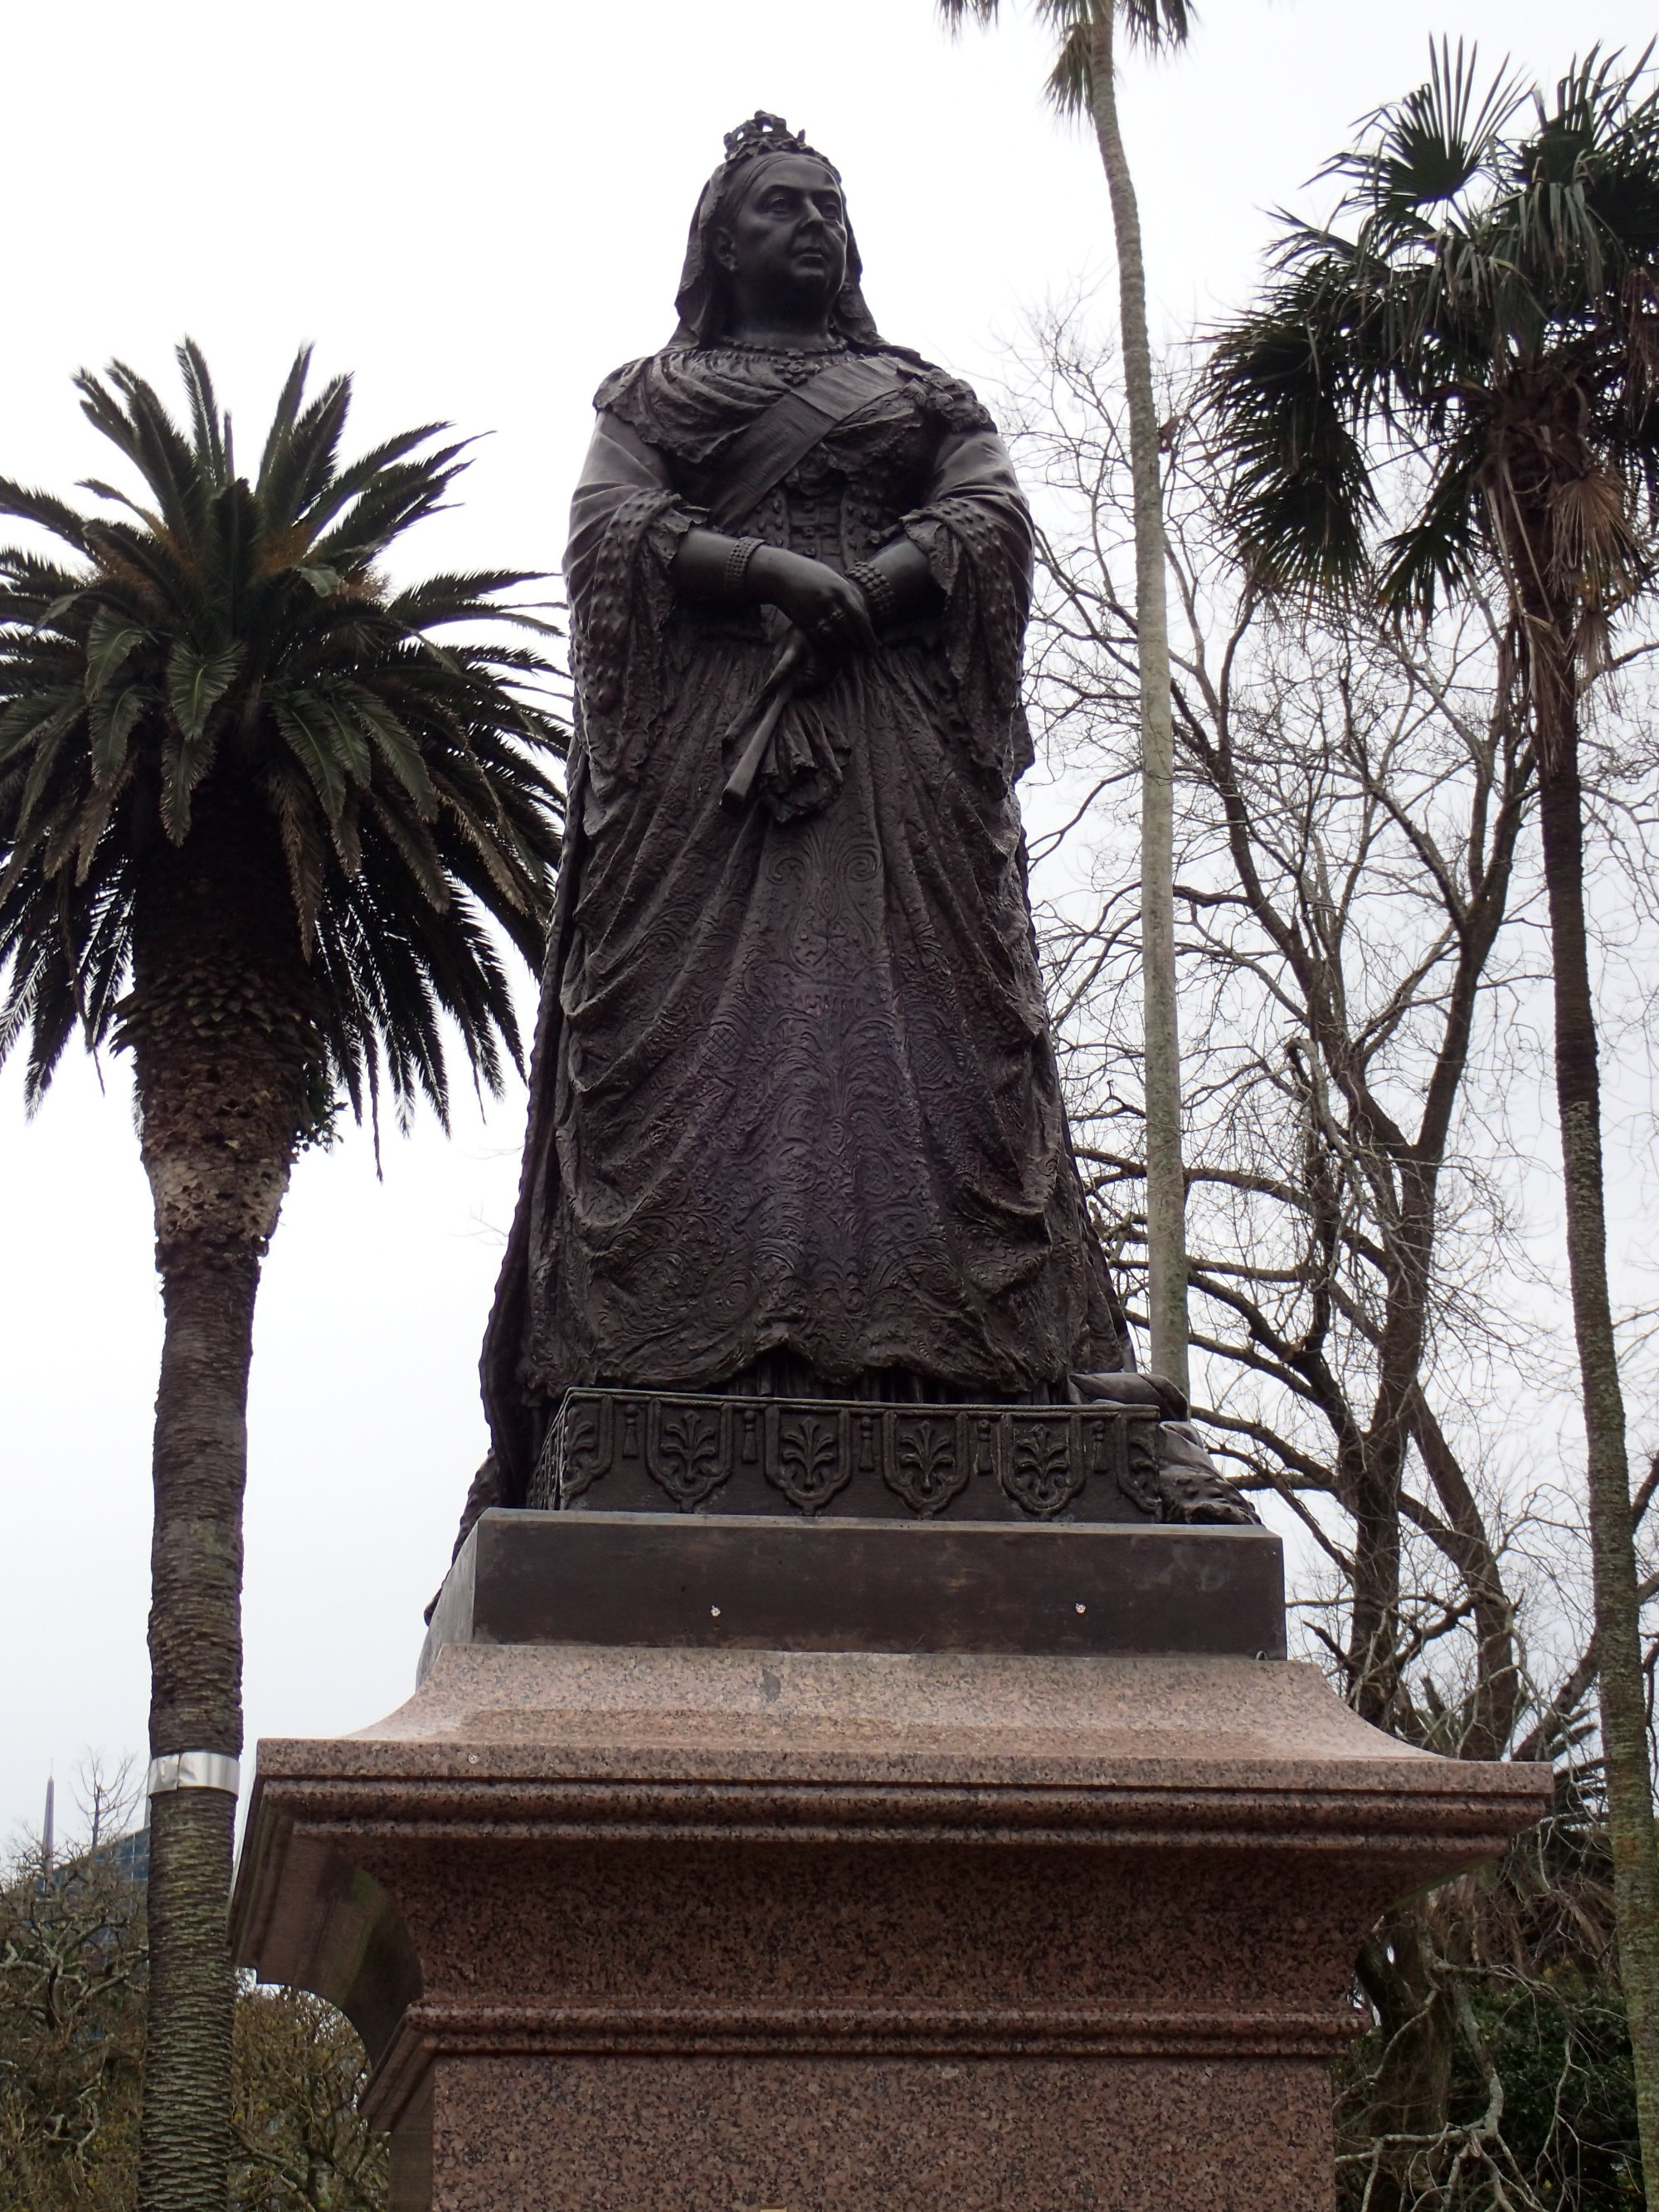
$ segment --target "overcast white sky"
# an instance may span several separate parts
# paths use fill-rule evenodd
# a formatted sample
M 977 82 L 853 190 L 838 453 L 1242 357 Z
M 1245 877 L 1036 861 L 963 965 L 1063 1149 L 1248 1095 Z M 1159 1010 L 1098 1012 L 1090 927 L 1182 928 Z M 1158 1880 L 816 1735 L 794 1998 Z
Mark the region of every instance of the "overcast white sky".
M 1022 307 L 1111 276 L 1105 193 L 1092 148 L 1054 125 L 1040 100 L 1045 48 L 1014 4 L 1000 33 L 946 42 L 927 0 L 638 0 L 609 9 L 561 0 L 83 0 L 76 9 L 9 9 L 5 28 L 13 280 L 0 368 L 0 472 L 62 490 L 107 467 L 68 380 L 118 355 L 166 386 L 175 339 L 196 336 L 249 441 L 257 435 L 297 342 L 358 379 L 357 441 L 435 416 L 487 433 L 459 511 L 428 526 L 422 561 L 553 568 L 599 377 L 665 337 L 687 219 L 726 128 L 760 105 L 784 113 L 843 168 L 875 313 L 887 334 L 987 382 Z M 475 1380 L 477 1347 L 515 1186 L 522 1095 L 482 1115 L 463 1099 L 449 1143 L 429 1123 L 384 1146 L 384 1182 L 359 1136 L 300 1164 L 261 1293 L 252 1400 L 246 1601 L 248 1735 L 328 1734 L 364 1723 L 402 1701 L 483 1431 Z M 64 1776 L 84 1747 L 140 1750 L 145 1741 L 149 1421 L 161 1325 L 125 1067 L 75 1057 L 36 1121 L 24 1123 L 16 1070 L 0 1079 L 0 1468 L 5 1572 L 0 1616 L 0 1832 L 38 1817 L 49 1763 Z M 1421 78 L 1431 33 L 1462 34 L 1540 75 L 1559 72 L 1574 38 L 1639 48 L 1653 19 L 1640 0 L 1210 0 L 1191 49 L 1176 63 L 1129 65 L 1124 105 L 1143 208 L 1156 318 L 1169 336 L 1245 295 L 1268 223 L 1365 111 Z

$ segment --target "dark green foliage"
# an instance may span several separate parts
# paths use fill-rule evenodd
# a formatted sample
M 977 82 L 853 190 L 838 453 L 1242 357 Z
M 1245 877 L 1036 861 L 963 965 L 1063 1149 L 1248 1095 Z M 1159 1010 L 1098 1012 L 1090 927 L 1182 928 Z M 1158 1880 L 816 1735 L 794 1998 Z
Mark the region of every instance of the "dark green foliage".
M 47 1863 L 33 1845 L 15 1854 L 0 1878 L 0 2212 L 129 2212 L 137 2197 L 138 2112 L 148 1966 L 143 1861 L 129 1837 Z M 386 2195 L 386 2145 L 370 2134 L 357 2109 L 368 2069 L 362 2045 L 342 2014 L 305 1992 L 244 1988 L 236 1999 L 232 2212 L 380 2212 Z
M 1338 2068 L 1336 2112 L 1341 2212 L 1395 2205 L 1407 2212 L 1639 2212 L 1644 2203 L 1631 2045 L 1617 1974 L 1613 1872 L 1598 1765 L 1581 1764 L 1575 1750 L 1587 1730 L 1581 1718 L 1571 1729 L 1552 1816 L 1515 1844 L 1492 1873 L 1449 1883 L 1387 1914 L 1362 1954 L 1359 1978 L 1377 2022 Z
M 1644 2203 L 1631 2054 L 1624 2009 L 1616 1983 L 1603 1974 L 1565 1972 L 1546 1978 L 1496 1974 L 1469 1976 L 1465 2031 L 1453 2048 L 1450 2092 L 1443 2126 L 1384 2144 L 1372 2130 L 1370 2096 L 1386 2039 L 1379 2028 L 1364 2038 L 1339 2073 L 1340 2212 L 1360 2212 L 1370 2184 L 1372 2204 L 1388 2201 L 1422 2212 L 1641 2212 Z M 1470 2046 L 1478 2037 L 1485 2069 Z M 1501 2090 L 1501 2105 L 1493 2105 L 1493 2080 Z
M 322 1115 L 342 1091 L 359 1114 L 386 1070 L 400 1113 L 423 1092 L 443 1118 L 448 1107 L 441 1018 L 453 1020 L 475 1073 L 493 1089 L 520 1044 L 489 918 L 538 967 L 560 796 L 550 766 L 564 735 L 537 701 L 553 671 L 538 646 L 483 642 L 492 624 L 547 629 L 501 599 L 532 579 L 513 573 L 439 575 L 398 590 L 381 568 L 410 527 L 440 507 L 465 461 L 436 424 L 408 431 L 345 465 L 338 456 L 351 391 L 343 376 L 307 398 L 307 352 L 295 360 L 253 478 L 237 473 L 232 432 L 197 348 L 179 349 L 191 416 L 186 434 L 143 380 L 125 366 L 76 380 L 86 415 L 140 475 L 139 497 L 92 481 L 105 511 L 92 514 L 0 478 L 0 511 L 49 532 L 69 556 L 0 550 L 0 1058 L 27 1032 L 29 1097 L 39 1099 L 77 1024 L 92 1044 L 127 1035 L 149 1010 L 127 1003 L 134 909 L 146 870 L 164 846 L 181 847 L 215 793 L 252 799 L 280 845 L 298 938 L 317 983 L 308 1014 Z
M 1573 2207 L 1575 2212 L 1638 2212 L 1644 2203 L 1630 2048 L 1624 2009 L 1616 1986 L 1604 1978 L 1566 1972 L 1542 1982 L 1518 1982 L 1475 2000 L 1474 2014 L 1504 2090 L 1503 2130 L 1511 2157 L 1543 2203 Z M 1477 2087 L 1458 2083 L 1472 2101 Z
M 97 1849 L 53 1864 L 33 1846 L 13 1857 L 0 1886 L 0 2212 L 70 2212 L 72 2207 L 123 2212 L 134 2203 L 146 1960 L 143 1892 L 122 1856 Z
M 1369 577 L 1369 538 L 1385 502 L 1406 519 L 1382 549 L 1378 582 L 1387 601 L 1419 615 L 1493 559 L 1510 570 L 1536 558 L 1541 502 L 1550 578 L 1580 599 L 1587 660 L 1600 651 L 1607 623 L 1647 574 L 1636 520 L 1659 498 L 1659 92 L 1614 57 L 1591 52 L 1517 129 L 1523 96 L 1504 74 L 1479 90 L 1471 57 L 1441 47 L 1427 85 L 1372 118 L 1360 143 L 1329 166 L 1346 188 L 1329 228 L 1286 222 L 1273 272 L 1259 306 L 1219 334 L 1211 393 L 1237 468 L 1232 504 L 1243 545 L 1267 586 L 1340 595 Z M 1376 470 L 1389 456 L 1404 464 L 1397 483 L 1380 487 Z

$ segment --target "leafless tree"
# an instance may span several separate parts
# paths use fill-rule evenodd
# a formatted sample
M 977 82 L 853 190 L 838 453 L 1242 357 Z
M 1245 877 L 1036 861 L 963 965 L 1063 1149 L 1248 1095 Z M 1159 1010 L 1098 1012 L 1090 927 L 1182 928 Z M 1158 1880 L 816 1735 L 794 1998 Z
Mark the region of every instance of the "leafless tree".
M 231 2201 L 238 2212 L 380 2212 L 386 2202 L 388 2180 L 386 2142 L 370 2132 L 360 2112 L 360 2100 L 369 2071 L 363 2046 L 343 2014 L 303 1990 L 248 1988 L 239 1997 L 235 2025 L 234 2159 Z
M 131 1855 L 118 1844 L 137 1801 L 129 1763 L 112 1769 L 90 1759 L 82 1769 L 78 1793 L 83 1824 L 50 1854 L 42 1838 L 27 1838 L 0 1875 L 0 2212 L 66 2212 L 70 2206 L 93 2205 L 120 2212 L 134 2202 L 139 2076 L 142 2062 L 146 1958 L 144 1892 Z
M 1206 1429 L 1292 1537 L 1303 1638 L 1368 1719 L 1426 1747 L 1474 1757 L 1564 1759 L 1583 1850 L 1556 1852 L 1556 1921 L 1580 1930 L 1573 1970 L 1617 2009 L 1598 1911 L 1595 1750 L 1583 1716 L 1595 1665 L 1576 1609 L 1585 1580 L 1582 1523 L 1558 1487 L 1520 1479 L 1505 1401 L 1560 1361 L 1516 1220 L 1527 1143 L 1510 1104 L 1534 1072 L 1527 1018 L 1545 969 L 1536 928 L 1535 765 L 1497 610 L 1475 598 L 1424 635 L 1370 620 L 1291 617 L 1255 595 L 1230 553 L 1204 442 L 1172 379 L 1165 399 L 1178 775 L 1176 902 L 1196 1392 Z M 1030 803 L 1042 941 L 1081 1161 L 1139 1321 L 1145 1237 L 1134 828 L 1131 818 L 1137 700 L 1124 452 L 1111 377 L 1074 317 L 1040 326 L 1013 370 L 1021 464 L 1037 495 L 1042 543 L 1030 690 L 1048 782 Z M 1490 1971 L 1463 1887 L 1389 1917 L 1358 1966 L 1379 2024 L 1344 2098 L 1345 2173 L 1368 2212 L 1413 2204 L 1559 2203 L 1560 2130 L 1528 2166 L 1510 2148 L 1484 2036 L 1510 1975 L 1544 1974 L 1534 1944 Z
M 148 1832 L 133 1826 L 143 1808 L 135 1762 L 86 1759 L 71 1793 L 79 1815 L 50 1851 L 43 1837 L 25 1837 L 0 1870 L 0 2212 L 129 2212 L 137 2202 L 138 2126 L 148 1963 L 145 1898 Z M 387 2188 L 386 2143 L 369 2133 L 358 2108 L 368 2066 L 362 2045 L 342 2014 L 305 1993 L 245 1987 L 238 1996 L 234 2029 L 234 2154 L 230 2192 L 231 2212 L 383 2212 Z

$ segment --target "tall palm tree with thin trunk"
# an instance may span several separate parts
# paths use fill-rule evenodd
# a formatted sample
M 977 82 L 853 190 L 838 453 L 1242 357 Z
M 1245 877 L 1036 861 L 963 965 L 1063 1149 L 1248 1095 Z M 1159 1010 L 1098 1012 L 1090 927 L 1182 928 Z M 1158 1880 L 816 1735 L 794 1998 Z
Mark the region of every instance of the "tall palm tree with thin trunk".
M 1136 614 L 1142 745 L 1141 896 L 1151 1365 L 1187 1391 L 1188 1377 L 1188 1274 L 1173 905 L 1173 743 L 1159 417 L 1154 391 L 1146 311 L 1146 281 L 1138 203 L 1123 143 L 1118 111 L 1115 44 L 1120 28 L 1129 40 L 1153 48 L 1184 45 L 1193 20 L 1188 0 L 1034 0 L 1035 14 L 1058 34 L 1059 50 L 1048 86 L 1060 111 L 1091 118 L 1109 190 L 1119 276 L 1121 338 L 1127 404 L 1136 563 Z M 939 0 L 940 14 L 954 27 L 969 17 L 988 24 L 999 17 L 1000 0 Z
M 1555 1066 L 1571 1285 L 1586 1434 L 1601 1706 L 1620 1941 L 1650 2203 L 1659 2203 L 1659 1875 L 1647 1741 L 1625 1422 L 1607 1274 L 1597 1036 L 1586 916 L 1580 720 L 1586 688 L 1607 665 L 1609 626 L 1654 580 L 1659 492 L 1659 98 L 1644 70 L 1592 51 L 1547 98 L 1524 95 L 1503 75 L 1480 90 L 1471 57 L 1441 47 L 1426 85 L 1370 119 L 1358 143 L 1331 165 L 1345 191 L 1328 227 L 1287 224 L 1263 298 L 1221 334 L 1212 374 L 1214 405 L 1237 465 L 1233 503 L 1242 541 L 1264 586 L 1314 595 L 1375 591 L 1407 621 L 1478 576 L 1497 581 L 1509 610 L 1502 682 L 1515 686 L 1537 748 L 1541 842 L 1553 958 Z
M 550 668 L 537 643 L 486 642 L 520 574 L 442 575 L 398 590 L 380 567 L 408 528 L 439 507 L 465 462 L 434 425 L 404 433 L 346 465 L 338 454 L 351 387 L 339 377 L 307 398 L 307 354 L 295 361 L 253 477 L 237 472 L 231 431 L 198 349 L 180 348 L 189 428 L 126 366 L 76 380 L 86 416 L 136 472 L 135 495 L 93 482 L 101 514 L 0 479 L 0 510 L 56 543 L 0 551 L 0 1058 L 27 1037 L 26 1097 L 38 1105 L 72 1036 L 131 1052 L 166 1322 L 153 1443 L 150 1990 L 139 2178 L 143 2212 L 223 2212 L 228 2191 L 233 1978 L 226 1939 L 236 1759 L 242 1747 L 240 1598 L 246 1398 L 255 1294 L 296 1152 L 327 1131 L 338 1105 L 376 1109 L 384 1080 L 402 1120 L 421 1094 L 447 1120 L 445 1024 L 491 1091 L 521 1048 L 495 926 L 537 968 L 558 844 L 557 727 L 537 702 Z

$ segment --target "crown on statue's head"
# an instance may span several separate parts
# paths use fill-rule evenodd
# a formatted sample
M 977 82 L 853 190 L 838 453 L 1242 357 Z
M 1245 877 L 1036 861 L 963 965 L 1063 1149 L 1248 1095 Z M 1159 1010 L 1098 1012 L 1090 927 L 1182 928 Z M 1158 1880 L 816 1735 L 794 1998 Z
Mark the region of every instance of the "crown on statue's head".
M 824 157 L 807 143 L 801 134 L 792 131 L 783 118 L 758 109 L 754 115 L 725 135 L 726 164 L 727 168 L 761 155 L 791 154 L 807 155 L 829 166 Z

